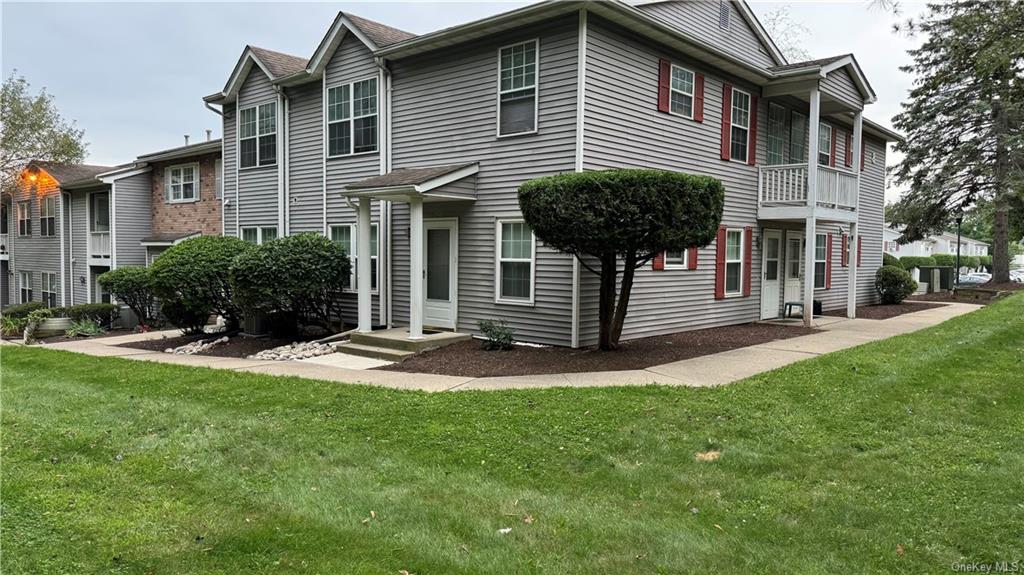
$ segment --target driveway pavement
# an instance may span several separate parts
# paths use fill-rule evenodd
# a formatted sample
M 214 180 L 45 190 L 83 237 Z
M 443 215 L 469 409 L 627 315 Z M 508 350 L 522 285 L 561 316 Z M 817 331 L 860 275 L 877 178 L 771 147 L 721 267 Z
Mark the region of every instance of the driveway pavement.
M 187 365 L 275 375 L 374 385 L 391 388 L 423 391 L 486 390 L 558 387 L 596 387 L 657 384 L 701 387 L 727 384 L 806 359 L 933 326 L 982 307 L 969 304 L 953 303 L 884 320 L 830 318 L 817 324 L 821 332 L 635 370 L 478 378 L 370 370 L 376 364 L 344 354 L 334 354 L 318 361 L 268 361 L 193 355 L 178 355 L 121 347 L 120 343 L 178 335 L 173 331 L 49 344 L 48 348 L 92 355 Z

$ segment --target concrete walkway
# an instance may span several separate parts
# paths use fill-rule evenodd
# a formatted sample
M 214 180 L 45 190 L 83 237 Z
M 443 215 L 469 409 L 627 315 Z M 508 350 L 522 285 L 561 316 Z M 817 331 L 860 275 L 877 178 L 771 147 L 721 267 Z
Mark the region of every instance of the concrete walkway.
M 884 320 L 822 318 L 815 323 L 821 332 L 655 366 L 640 370 L 613 371 L 479 378 L 357 369 L 339 366 L 338 361 L 268 361 L 193 355 L 176 355 L 117 346 L 122 343 L 173 336 L 178 332 L 161 332 L 50 344 L 47 348 L 101 356 L 267 374 L 373 385 L 398 389 L 431 391 L 518 389 L 566 386 L 592 387 L 659 384 L 702 387 L 726 384 L 806 359 L 933 326 L 981 307 L 969 304 L 953 303 Z

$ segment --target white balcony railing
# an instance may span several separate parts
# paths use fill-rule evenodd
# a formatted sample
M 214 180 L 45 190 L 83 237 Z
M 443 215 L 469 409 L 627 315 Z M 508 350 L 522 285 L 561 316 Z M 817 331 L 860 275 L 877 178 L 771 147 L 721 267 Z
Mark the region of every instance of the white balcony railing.
M 92 258 L 104 258 L 109 259 L 111 256 L 111 242 L 109 232 L 91 232 L 89 236 L 89 256 Z
M 9 233 L 2 233 L 0 236 L 0 255 L 9 255 L 10 251 L 9 238 Z
M 806 206 L 808 202 L 808 164 L 787 164 L 761 167 L 759 175 L 759 197 L 761 205 L 778 206 Z M 839 209 L 855 210 L 857 206 L 857 178 L 855 174 L 820 165 L 817 167 L 816 190 L 817 205 Z

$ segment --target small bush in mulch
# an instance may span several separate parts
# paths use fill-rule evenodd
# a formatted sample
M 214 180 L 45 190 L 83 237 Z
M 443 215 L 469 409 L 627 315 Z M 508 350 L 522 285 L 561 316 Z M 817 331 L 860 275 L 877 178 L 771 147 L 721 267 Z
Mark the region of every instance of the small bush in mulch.
M 764 324 L 742 324 L 632 340 L 622 343 L 615 351 L 601 351 L 595 348 L 575 349 L 560 347 L 539 347 L 516 345 L 508 351 L 485 351 L 478 341 L 463 341 L 438 349 L 411 356 L 401 362 L 378 368 L 384 370 L 478 377 L 643 369 L 652 366 L 818 332 L 818 330 L 792 326 Z
M 858 306 L 856 310 L 856 317 L 860 319 L 866 319 L 883 320 L 909 313 L 917 312 L 939 307 L 943 304 L 933 303 L 900 303 L 898 304 L 883 304 L 862 306 Z M 838 309 L 824 312 L 823 315 L 837 317 L 846 317 L 846 309 Z

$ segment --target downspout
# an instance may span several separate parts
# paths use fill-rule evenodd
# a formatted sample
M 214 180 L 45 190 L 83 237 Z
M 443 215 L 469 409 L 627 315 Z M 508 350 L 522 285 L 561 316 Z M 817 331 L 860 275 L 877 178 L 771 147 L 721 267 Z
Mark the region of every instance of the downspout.
M 62 307 L 66 307 L 66 295 L 67 291 L 65 259 L 65 227 L 64 192 L 60 192 L 57 196 L 59 200 L 60 232 L 60 243 L 59 256 L 61 273 L 61 277 L 60 281 L 61 285 L 61 295 L 60 299 Z
M 70 290 L 71 300 L 71 304 L 74 305 L 74 274 L 75 254 L 74 250 L 73 201 L 70 193 L 64 192 L 61 194 L 67 197 L 68 215 L 68 226 L 70 232 L 68 236 L 69 249 L 68 266 L 67 272 L 71 280 Z
M 225 175 L 223 170 L 225 158 L 225 148 L 226 138 L 222 137 L 220 155 L 221 163 L 221 174 L 215 174 L 215 179 L 218 175 L 221 178 L 222 192 L 220 200 L 221 204 L 219 207 L 221 223 L 220 235 L 224 235 L 225 221 L 225 207 L 228 201 L 224 192 L 225 182 Z M 208 102 L 204 102 L 204 106 L 209 110 L 221 117 L 222 133 L 223 131 L 223 112 L 215 108 Z M 147 250 L 147 263 L 148 261 L 148 248 Z
M 322 232 L 325 237 L 329 237 L 327 201 L 328 194 L 327 189 L 327 121 L 328 108 L 327 107 L 327 73 L 325 69 L 322 79 L 322 139 L 321 137 L 322 155 Z
M 116 212 L 116 180 L 111 182 L 110 200 L 110 205 L 109 209 L 110 213 L 110 229 L 111 251 L 111 270 L 116 269 L 117 257 L 116 232 L 117 225 Z
M 380 237 L 384 240 L 384 245 L 381 251 L 385 258 L 383 267 L 384 275 L 380 292 L 380 321 L 389 329 L 393 326 L 392 309 L 392 232 L 392 204 L 391 200 L 381 201 L 380 212 Z M 392 168 L 391 156 L 392 152 L 392 141 L 391 137 L 392 129 L 392 76 L 386 60 L 380 57 L 375 57 L 376 64 L 380 70 L 381 83 L 383 87 L 384 103 L 383 107 L 384 117 L 382 124 L 383 140 L 380 171 L 381 175 L 389 173 Z
M 576 115 L 575 172 L 582 172 L 584 163 L 585 108 L 586 82 L 586 69 L 587 65 L 586 54 L 588 31 L 588 14 L 585 7 L 579 11 L 578 38 L 577 105 Z M 578 348 L 580 344 L 579 326 L 580 322 L 580 293 L 581 269 L 579 259 L 572 255 L 572 280 L 570 342 L 571 348 Z
M 279 132 L 284 137 L 279 139 L 280 145 L 277 150 L 278 158 L 278 186 L 279 192 L 278 209 L 278 228 L 282 236 L 288 236 L 287 223 L 288 223 L 287 212 L 288 197 L 287 184 L 288 132 L 288 99 L 280 86 L 274 86 L 278 96 L 278 109 L 281 114 L 278 124 Z

